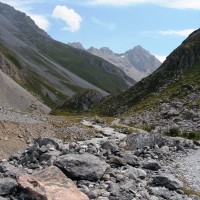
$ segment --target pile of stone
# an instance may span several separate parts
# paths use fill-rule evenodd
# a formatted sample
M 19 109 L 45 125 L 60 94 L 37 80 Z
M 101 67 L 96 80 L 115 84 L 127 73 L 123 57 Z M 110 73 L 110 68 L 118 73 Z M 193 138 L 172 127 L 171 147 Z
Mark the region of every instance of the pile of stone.
M 199 98 L 200 95 L 191 94 L 189 95 L 187 100 L 183 99 L 178 101 L 165 102 L 161 103 L 160 104 L 156 109 L 148 110 L 145 111 L 139 114 L 130 116 L 125 119 L 124 122 L 126 124 L 135 124 L 140 127 L 142 127 L 154 125 L 156 129 L 163 132 L 168 131 L 173 128 L 178 128 L 180 131 L 185 132 L 192 132 L 199 131 L 200 129 L 200 109 L 199 104 L 195 103 Z M 189 107 L 188 105 L 190 101 L 191 105 Z M 194 99 L 191 97 L 195 96 L 195 98 Z
M 194 149 L 198 147 L 192 141 L 179 138 L 174 138 L 168 139 L 160 137 L 156 139 L 157 135 L 147 136 L 142 135 L 138 134 L 129 136 L 127 145 L 128 149 L 119 147 L 117 138 L 104 141 L 99 145 L 95 144 L 90 141 L 65 143 L 58 139 L 44 138 L 38 138 L 24 153 L 17 153 L 6 160 L 0 161 L 0 200 L 12 199 L 13 200 L 53 200 L 86 200 L 90 199 L 103 200 L 162 200 L 166 199 L 175 200 L 189 200 L 200 198 L 196 196 L 188 196 L 184 194 L 183 183 L 171 167 L 172 159 L 181 154 L 186 154 L 189 149 Z

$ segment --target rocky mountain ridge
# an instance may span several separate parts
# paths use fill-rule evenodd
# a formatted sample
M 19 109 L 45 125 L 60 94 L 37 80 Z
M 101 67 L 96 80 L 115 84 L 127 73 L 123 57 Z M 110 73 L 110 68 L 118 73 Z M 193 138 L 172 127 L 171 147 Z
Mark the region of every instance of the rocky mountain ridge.
M 88 49 L 84 49 L 84 48 L 80 42 L 75 42 L 73 43 L 67 43 L 72 47 L 88 51 L 92 54 L 102 58 L 113 64 L 123 70 L 126 74 L 134 79 L 134 80 L 138 81 L 150 74 L 161 65 L 161 62 L 147 51 L 139 45 L 129 50 L 122 54 L 119 54 L 115 53 L 107 47 L 103 47 L 99 49 L 92 47 Z
M 199 102 L 200 68 L 200 58 L 199 54 L 200 46 L 200 31 L 199 29 L 193 33 L 176 49 L 169 55 L 164 63 L 154 72 L 151 75 L 139 82 L 128 90 L 121 94 L 117 96 L 108 98 L 103 101 L 101 105 L 97 108 L 97 112 L 99 111 L 100 114 L 113 115 L 124 113 L 128 111 L 133 113 L 138 110 L 138 112 L 157 107 L 157 109 L 161 101 L 168 103 L 174 100 L 177 101 L 184 100 L 184 104 L 190 107 L 194 106 L 195 103 L 198 108 L 199 106 Z M 196 101 L 187 101 L 190 95 L 195 97 Z

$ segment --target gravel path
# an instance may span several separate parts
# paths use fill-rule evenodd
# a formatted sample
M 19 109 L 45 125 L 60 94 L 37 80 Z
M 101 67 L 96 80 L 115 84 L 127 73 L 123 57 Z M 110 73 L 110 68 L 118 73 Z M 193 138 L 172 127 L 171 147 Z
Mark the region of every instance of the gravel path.
M 188 183 L 191 188 L 196 191 L 200 192 L 200 148 L 197 150 L 192 150 L 186 155 L 177 159 L 176 163 L 179 165 L 178 170 L 182 176 Z

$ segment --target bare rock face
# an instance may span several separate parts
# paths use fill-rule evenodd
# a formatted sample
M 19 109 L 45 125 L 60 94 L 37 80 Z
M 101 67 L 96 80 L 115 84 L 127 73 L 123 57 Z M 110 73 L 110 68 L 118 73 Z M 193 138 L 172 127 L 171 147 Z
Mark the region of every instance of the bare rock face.
M 37 173 L 33 175 L 28 175 L 20 176 L 18 180 L 19 186 L 24 189 L 27 193 L 29 193 L 30 197 L 37 200 L 53 200 L 51 199 L 58 200 L 89 200 L 87 196 L 78 190 L 77 188 L 71 179 L 67 178 L 57 167 L 53 166 L 52 166 Z

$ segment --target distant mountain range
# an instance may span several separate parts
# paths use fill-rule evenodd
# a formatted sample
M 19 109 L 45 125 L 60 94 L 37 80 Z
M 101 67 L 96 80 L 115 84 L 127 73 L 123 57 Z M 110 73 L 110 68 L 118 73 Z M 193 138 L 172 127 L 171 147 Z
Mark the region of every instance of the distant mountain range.
M 16 10 L 12 7 L 2 3 L 0 3 L 0 53 L 9 64 L 6 68 L 4 66 L 0 65 L 2 72 L 9 76 L 24 88 L 25 88 L 50 107 L 54 107 L 58 102 L 62 101 L 68 97 L 85 88 L 95 89 L 105 96 L 108 94 L 117 94 L 127 89 L 135 83 L 135 80 L 126 75 L 123 71 L 112 64 L 83 50 L 73 48 L 70 46 L 57 41 L 53 39 L 45 32 L 38 27 L 36 25 L 32 19 L 25 14 Z
M 99 49 L 92 47 L 88 48 L 90 49 L 85 49 L 82 45 L 81 43 L 77 42 L 73 43 L 67 43 L 71 46 L 78 49 L 85 50 L 91 53 L 92 54 L 102 58 L 113 64 L 121 69 L 129 76 L 135 80 L 138 81 L 150 74 L 158 68 L 161 64 L 161 62 L 154 56 L 149 52 L 143 48 L 139 45 L 129 50 L 122 54 L 119 54 L 115 53 L 107 47 L 103 47 Z
M 158 106 L 160 102 L 171 102 L 175 101 L 178 102 L 182 101 L 184 105 L 187 109 L 200 107 L 200 60 L 200 28 L 194 32 L 176 49 L 168 56 L 166 60 L 157 70 L 147 77 L 142 80 L 126 91 L 116 96 L 111 96 L 100 103 L 98 107 L 96 107 L 96 112 L 102 115 L 112 116 L 117 115 L 124 113 L 129 114 L 142 111 L 146 109 L 151 109 L 156 106 Z

